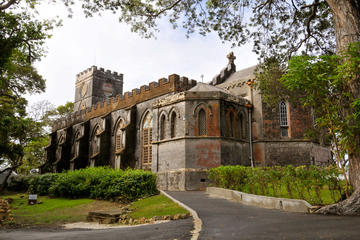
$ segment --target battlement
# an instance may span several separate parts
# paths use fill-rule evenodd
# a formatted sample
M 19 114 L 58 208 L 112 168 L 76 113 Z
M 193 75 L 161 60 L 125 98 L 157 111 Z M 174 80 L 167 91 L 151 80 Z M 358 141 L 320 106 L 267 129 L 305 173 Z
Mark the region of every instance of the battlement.
M 122 81 L 123 79 L 123 74 L 119 73 L 115 71 L 106 70 L 103 68 L 99 68 L 95 66 L 93 66 L 83 71 L 76 75 L 76 82 L 80 82 L 85 79 L 86 79 L 91 76 L 96 75 L 100 75 L 117 80 Z
M 162 78 L 155 82 L 150 82 L 149 85 L 142 85 L 139 90 L 138 88 L 132 90 L 116 96 L 97 103 L 85 109 L 75 112 L 66 118 L 60 119 L 54 123 L 52 131 L 55 131 L 93 118 L 106 115 L 116 110 L 123 109 L 154 98 L 171 93 L 176 93 L 185 91 L 195 86 L 197 82 L 194 80 L 190 80 L 185 77 L 179 77 L 179 75 L 173 74 L 166 78 Z M 94 72 L 93 67 L 83 72 L 81 76 L 84 76 L 92 71 Z

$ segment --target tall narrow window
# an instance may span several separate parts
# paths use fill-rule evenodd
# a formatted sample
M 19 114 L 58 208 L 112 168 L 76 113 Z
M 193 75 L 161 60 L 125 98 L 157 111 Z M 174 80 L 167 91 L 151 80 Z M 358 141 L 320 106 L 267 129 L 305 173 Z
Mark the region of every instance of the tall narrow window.
M 285 102 L 283 101 L 281 101 L 279 105 L 280 118 L 280 122 L 281 134 L 282 136 L 287 137 L 288 135 L 288 115 L 287 106 Z
M 161 116 L 160 125 L 160 140 L 161 140 L 165 139 L 165 129 L 166 125 L 165 127 L 166 121 L 165 123 L 166 118 L 165 120 L 165 115 L 163 115 Z
M 204 109 L 200 109 L 199 113 L 198 114 L 198 124 L 199 134 L 200 136 L 205 135 L 207 135 L 207 131 L 206 126 L 207 128 L 206 118 L 206 114 Z
M 149 113 L 148 112 L 144 119 L 142 127 L 143 136 L 142 141 L 142 146 L 143 150 L 142 159 L 143 168 L 148 169 L 152 168 L 151 167 L 152 157 L 152 124 L 153 122 L 152 115 Z
M 121 130 L 123 124 L 123 120 L 121 119 L 117 127 L 117 128 L 115 136 L 115 150 L 117 151 L 124 147 L 122 143 L 123 143 L 123 133 L 122 128 Z
M 176 113 L 174 112 L 172 112 L 171 117 L 171 138 L 174 138 L 176 135 Z

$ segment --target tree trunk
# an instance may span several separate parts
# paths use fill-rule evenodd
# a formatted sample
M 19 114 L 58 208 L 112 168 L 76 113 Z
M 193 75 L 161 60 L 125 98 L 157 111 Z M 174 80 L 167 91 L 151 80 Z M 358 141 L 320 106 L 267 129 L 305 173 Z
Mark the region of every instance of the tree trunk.
M 349 198 L 341 202 L 323 207 L 316 211 L 316 213 L 323 214 L 345 215 L 360 215 L 360 188 L 358 188 Z
M 335 26 L 335 31 L 337 47 L 338 52 L 347 48 L 348 44 L 354 42 L 360 42 L 360 2 L 357 0 L 326 0 L 330 7 L 333 13 L 334 20 Z M 358 133 L 355 141 L 357 148 L 354 152 L 349 153 L 349 172 L 350 182 L 355 189 L 360 188 L 360 137 Z M 360 76 L 356 76 L 355 78 L 348 80 L 348 85 L 354 98 L 360 98 Z
M 360 42 L 360 2 L 357 0 L 326 0 L 332 10 L 334 19 L 337 50 L 338 52 L 346 49 L 349 44 L 353 42 Z M 352 152 L 349 153 L 349 177 L 351 185 L 353 186 L 355 190 L 349 198 L 339 203 L 323 207 L 317 211 L 317 213 L 326 214 L 349 215 L 360 215 L 360 141 L 360 134 L 357 134 L 355 139 L 356 149 Z M 352 79 L 349 79 L 347 84 L 354 98 L 360 98 L 360 76 L 357 76 Z

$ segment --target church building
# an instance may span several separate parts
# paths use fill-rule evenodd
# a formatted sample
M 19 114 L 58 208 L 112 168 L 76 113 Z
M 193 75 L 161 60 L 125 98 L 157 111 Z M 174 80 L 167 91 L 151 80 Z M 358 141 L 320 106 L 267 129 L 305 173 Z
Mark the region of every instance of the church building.
M 229 61 L 226 67 L 209 83 L 202 83 L 174 74 L 123 94 L 123 75 L 93 66 L 77 75 L 74 107 L 74 113 L 67 118 L 58 120 L 53 126 L 49 145 L 46 149 L 46 162 L 42 167 L 42 172 L 49 171 L 58 172 L 96 166 L 110 166 L 117 169 L 133 168 L 150 170 L 158 175 L 158 188 L 166 190 L 194 190 L 203 189 L 208 184 L 205 170 L 222 165 L 266 166 L 291 164 L 296 165 L 327 165 L 331 158 L 330 149 L 304 137 L 306 129 L 313 125 L 312 113 L 283 99 L 275 108 L 266 105 L 260 94 L 254 87 L 254 66 L 237 72 L 234 62 L 234 56 L 231 52 L 228 56 Z

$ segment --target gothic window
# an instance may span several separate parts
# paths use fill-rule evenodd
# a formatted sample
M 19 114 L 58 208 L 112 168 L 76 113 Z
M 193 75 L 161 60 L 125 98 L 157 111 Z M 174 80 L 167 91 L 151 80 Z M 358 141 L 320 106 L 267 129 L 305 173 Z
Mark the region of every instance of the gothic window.
M 151 168 L 152 156 L 152 129 L 153 119 L 151 114 L 147 113 L 143 120 L 142 131 L 143 134 L 142 139 L 142 147 L 143 151 L 142 152 L 142 164 L 145 169 L 149 169 Z
M 117 127 L 117 129 L 115 135 L 115 151 L 117 151 L 124 147 L 123 142 L 124 142 L 123 139 L 123 130 L 121 129 L 123 125 L 123 120 L 121 119 Z
M 279 105 L 280 118 L 280 122 L 281 134 L 283 137 L 287 137 L 288 135 L 288 112 L 286 103 L 283 101 L 281 101 Z
M 165 129 L 166 125 L 165 127 L 166 124 L 165 119 L 165 115 L 163 115 L 161 116 L 160 125 L 160 140 L 161 140 L 165 139 Z
M 199 136 L 207 135 L 207 131 L 206 127 L 207 127 L 206 117 L 206 113 L 204 109 L 200 109 L 199 113 L 198 114 L 198 122 Z
M 176 113 L 174 112 L 172 112 L 171 117 L 171 138 L 177 137 L 176 136 Z

